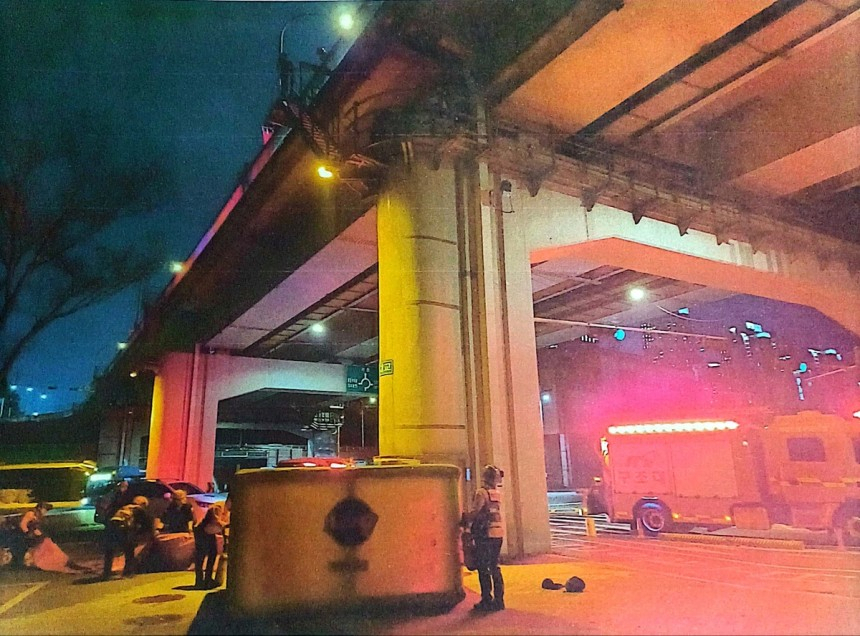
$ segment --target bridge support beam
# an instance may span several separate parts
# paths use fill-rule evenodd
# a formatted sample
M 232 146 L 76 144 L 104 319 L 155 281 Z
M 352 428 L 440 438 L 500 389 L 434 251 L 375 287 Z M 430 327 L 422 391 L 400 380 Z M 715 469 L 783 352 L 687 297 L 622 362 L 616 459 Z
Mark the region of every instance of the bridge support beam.
M 469 499 L 476 488 L 482 466 L 492 462 L 505 470 L 504 505 L 507 528 L 506 551 L 511 557 L 543 552 L 550 548 L 545 472 L 528 253 L 525 243 L 505 245 L 501 212 L 481 203 L 481 192 L 489 185 L 486 169 L 469 160 L 459 160 L 453 165 L 434 170 L 419 164 L 392 170 L 386 188 L 378 200 L 380 332 L 380 453 L 454 463 L 469 471 L 470 481 L 465 484 L 465 496 Z
M 279 389 L 307 393 L 320 392 L 328 395 L 346 392 L 346 367 L 341 365 L 252 358 L 204 353 L 199 348 L 193 353 L 169 353 L 161 359 L 154 382 L 147 467 L 147 478 L 176 478 L 204 486 L 213 479 L 218 404 L 221 400 L 263 389 Z

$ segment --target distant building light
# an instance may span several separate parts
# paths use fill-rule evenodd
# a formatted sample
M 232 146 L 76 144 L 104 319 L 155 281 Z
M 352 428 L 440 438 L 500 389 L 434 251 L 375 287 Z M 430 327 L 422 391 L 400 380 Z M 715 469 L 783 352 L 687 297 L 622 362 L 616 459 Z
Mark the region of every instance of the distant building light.
M 791 359 L 791 355 L 787 354 L 786 354 L 779 356 L 778 360 L 779 359 L 781 361 L 786 361 Z
M 626 336 L 626 332 L 622 329 L 619 328 L 614 332 L 613 337 L 619 342 L 624 340 Z
M 184 272 L 186 268 L 184 262 L 175 261 L 170 262 L 170 271 L 175 274 L 179 274 Z
M 706 365 L 710 368 L 717 368 L 721 366 L 719 362 L 710 362 Z
M 645 289 L 638 288 L 634 288 L 629 290 L 628 295 L 629 299 L 635 301 L 640 301 L 644 299 L 646 295 Z
M 123 350 L 127 349 L 128 345 L 128 343 L 124 342 L 118 342 L 117 345 L 117 349 L 119 350 Z
M 47 399 L 48 395 L 44 393 L 40 395 L 40 399 Z
M 690 311 L 691 310 L 687 307 L 682 307 L 684 308 L 680 308 L 677 313 L 683 315 L 689 315 Z
M 15 391 L 17 390 L 18 386 L 19 385 L 13 384 L 9 386 L 10 390 Z
M 33 392 L 34 388 L 32 387 L 27 387 L 26 390 L 28 392 Z
M 134 378 L 135 378 L 138 376 L 138 372 L 137 371 L 133 371 L 129 373 L 129 377 Z

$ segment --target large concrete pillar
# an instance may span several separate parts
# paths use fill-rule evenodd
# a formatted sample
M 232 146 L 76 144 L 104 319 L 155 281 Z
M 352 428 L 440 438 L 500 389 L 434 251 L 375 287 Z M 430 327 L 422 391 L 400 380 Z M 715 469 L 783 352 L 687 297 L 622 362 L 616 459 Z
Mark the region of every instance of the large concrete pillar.
M 508 250 L 500 211 L 481 203 L 481 188 L 488 185 L 488 175 L 473 162 L 461 161 L 435 170 L 419 164 L 393 170 L 378 205 L 379 294 L 380 304 L 380 387 L 379 428 L 381 453 L 419 457 L 425 461 L 445 461 L 469 469 L 471 480 L 464 486 L 467 498 L 474 492 L 481 466 L 491 462 L 505 469 L 504 494 L 508 555 L 516 556 L 547 551 L 550 545 L 528 253 L 524 240 L 515 240 Z
M 217 424 L 217 401 L 207 400 L 207 372 L 209 357 L 197 351 L 193 353 L 168 353 L 161 361 L 154 381 L 149 446 L 146 472 L 148 478 L 173 478 L 190 481 L 204 486 L 213 479 L 215 432 Z

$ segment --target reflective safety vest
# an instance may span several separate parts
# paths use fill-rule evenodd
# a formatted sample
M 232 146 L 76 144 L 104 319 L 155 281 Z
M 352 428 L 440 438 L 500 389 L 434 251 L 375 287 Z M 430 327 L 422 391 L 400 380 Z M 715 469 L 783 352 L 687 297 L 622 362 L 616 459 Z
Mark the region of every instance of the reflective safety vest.
M 502 538 L 504 535 L 504 526 L 502 521 L 501 508 L 501 495 L 497 489 L 485 489 L 488 496 L 487 510 L 489 519 L 488 534 L 487 536 L 491 538 Z

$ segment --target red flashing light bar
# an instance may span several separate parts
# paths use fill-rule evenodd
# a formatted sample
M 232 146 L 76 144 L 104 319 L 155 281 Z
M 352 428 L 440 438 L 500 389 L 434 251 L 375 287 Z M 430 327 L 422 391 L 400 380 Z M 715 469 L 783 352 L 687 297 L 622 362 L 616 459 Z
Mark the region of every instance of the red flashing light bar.
M 674 433 L 687 432 L 706 432 L 738 429 L 739 424 L 733 421 L 711 421 L 709 422 L 687 422 L 642 424 L 618 426 L 610 426 L 607 430 L 610 435 L 633 434 Z

